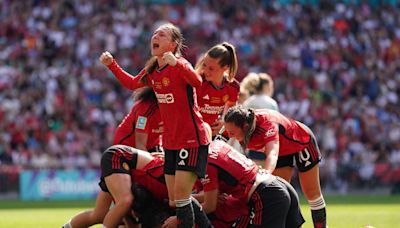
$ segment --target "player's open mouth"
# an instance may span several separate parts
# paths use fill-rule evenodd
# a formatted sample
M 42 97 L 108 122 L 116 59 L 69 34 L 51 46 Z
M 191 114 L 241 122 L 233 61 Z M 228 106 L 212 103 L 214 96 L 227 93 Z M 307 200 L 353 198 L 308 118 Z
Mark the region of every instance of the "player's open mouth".
M 154 49 L 159 48 L 159 44 L 155 43 L 154 42 L 152 46 L 153 48 Z

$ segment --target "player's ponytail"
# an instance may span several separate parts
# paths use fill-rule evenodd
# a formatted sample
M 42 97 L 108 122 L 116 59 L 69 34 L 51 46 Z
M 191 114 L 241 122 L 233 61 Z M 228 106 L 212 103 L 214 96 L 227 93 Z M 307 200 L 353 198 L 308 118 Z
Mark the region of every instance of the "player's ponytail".
M 227 79 L 230 83 L 231 82 L 233 81 L 237 72 L 238 65 L 236 53 L 235 48 L 233 45 L 227 42 L 225 42 L 216 45 L 209 49 L 206 54 L 212 58 L 217 59 L 219 59 L 219 63 L 220 67 L 229 66 L 229 73 Z
M 227 42 L 223 42 L 222 45 L 223 46 L 226 48 L 229 53 L 229 68 L 228 81 L 231 82 L 233 81 L 237 72 L 238 66 L 237 56 L 236 54 L 235 47 L 231 44 Z
M 246 123 L 250 126 L 249 127 L 247 131 L 246 130 L 244 136 L 243 145 L 241 146 L 245 147 L 242 149 L 246 149 L 246 148 L 251 136 L 255 129 L 256 125 L 256 121 L 255 114 L 254 110 L 250 108 L 251 109 L 247 109 L 246 119 Z

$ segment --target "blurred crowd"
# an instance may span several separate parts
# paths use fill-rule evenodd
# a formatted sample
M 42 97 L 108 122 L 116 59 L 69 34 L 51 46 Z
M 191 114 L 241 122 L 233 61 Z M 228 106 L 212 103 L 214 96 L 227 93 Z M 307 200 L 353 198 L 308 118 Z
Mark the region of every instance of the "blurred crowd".
M 275 81 L 275 95 L 281 112 L 309 125 L 317 135 L 323 155 L 321 174 L 322 182 L 326 188 L 343 189 L 350 183 L 367 185 L 376 179 L 376 164 L 384 165 L 392 173 L 400 168 L 400 8 L 393 4 L 374 5 L 362 4 L 334 4 L 330 1 L 320 1 L 317 5 L 284 3 L 289 1 L 235 0 L 212 1 L 204 0 L 192 0 L 174 4 L 163 4 L 150 1 L 106 0 L 91 1 L 77 0 L 64 1 L 44 0 L 21 1 L 3 0 L 0 4 L 0 166 L 9 165 L 24 168 L 87 168 L 98 167 L 101 152 L 111 145 L 114 129 L 132 106 L 131 91 L 125 90 L 111 74 L 99 63 L 98 58 L 105 49 L 111 52 L 125 69 L 133 74 L 140 70 L 149 56 L 149 40 L 155 25 L 168 21 L 176 24 L 182 29 L 186 42 L 185 56 L 194 64 L 199 56 L 211 46 L 222 41 L 229 41 L 237 47 L 239 60 L 239 71 L 237 77 L 239 81 L 250 71 L 269 73 Z M 395 172 L 392 177 L 386 177 L 387 185 L 394 181 Z

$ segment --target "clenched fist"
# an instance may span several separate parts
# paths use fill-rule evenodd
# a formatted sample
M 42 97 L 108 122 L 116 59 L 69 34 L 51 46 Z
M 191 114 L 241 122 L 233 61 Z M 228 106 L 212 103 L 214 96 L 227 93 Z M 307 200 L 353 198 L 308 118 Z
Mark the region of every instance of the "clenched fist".
M 175 66 L 177 62 L 177 60 L 175 56 L 172 52 L 167 52 L 165 53 L 164 53 L 162 58 L 165 63 L 170 65 L 171 66 Z
M 100 57 L 99 59 L 102 64 L 106 66 L 108 66 L 112 63 L 113 59 L 113 56 L 107 51 L 105 52 L 103 52 Z

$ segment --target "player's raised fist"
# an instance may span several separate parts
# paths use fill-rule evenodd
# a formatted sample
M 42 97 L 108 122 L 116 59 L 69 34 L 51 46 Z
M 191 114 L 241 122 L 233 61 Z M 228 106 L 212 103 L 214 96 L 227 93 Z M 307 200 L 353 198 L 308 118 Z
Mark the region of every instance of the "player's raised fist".
M 111 64 L 113 60 L 113 56 L 107 51 L 105 52 L 103 52 L 100 57 L 99 59 L 101 63 L 105 65 L 106 66 L 110 65 Z
M 167 52 L 165 53 L 164 53 L 162 58 L 166 64 L 168 64 L 172 66 L 175 66 L 177 61 L 176 57 L 175 56 L 172 52 Z

